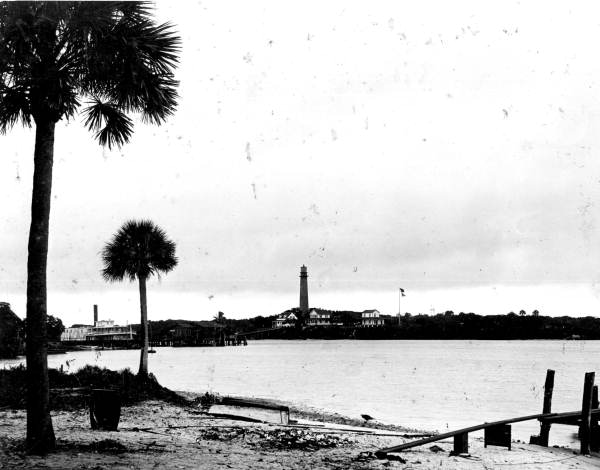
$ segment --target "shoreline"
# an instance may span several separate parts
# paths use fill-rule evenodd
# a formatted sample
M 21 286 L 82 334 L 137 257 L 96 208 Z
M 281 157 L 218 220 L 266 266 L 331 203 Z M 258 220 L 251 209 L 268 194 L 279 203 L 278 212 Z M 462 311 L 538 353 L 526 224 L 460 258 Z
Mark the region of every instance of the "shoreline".
M 233 395 L 228 395 L 227 398 L 234 399 L 251 401 L 257 403 L 288 407 L 290 414 L 290 418 L 313 422 L 318 422 L 330 424 L 337 424 L 350 427 L 361 428 L 365 430 L 384 430 L 413 436 L 430 436 L 436 434 L 432 432 L 390 423 L 383 423 L 376 420 L 367 421 L 363 419 L 353 418 L 334 411 L 322 409 L 306 405 L 301 407 L 290 401 L 263 398 L 259 397 L 249 397 Z M 201 398 L 203 394 L 195 392 L 174 391 L 188 400 L 197 401 Z M 251 407 L 225 405 L 233 410 L 238 409 L 246 410 L 246 414 L 262 414 Z M 270 413 L 275 415 L 275 412 Z
M 414 430 L 371 423 L 362 426 L 351 418 L 319 410 L 303 409 L 292 404 L 290 411 L 297 424 L 281 424 L 274 420 L 259 422 L 238 421 L 233 414 L 221 416 L 204 412 L 189 400 L 194 394 L 184 393 L 188 403 L 179 405 L 159 400 L 150 400 L 122 408 L 119 432 L 91 431 L 88 408 L 52 412 L 58 450 L 45 457 L 26 456 L 21 446 L 25 436 L 25 410 L 0 410 L 0 468 L 73 469 L 87 468 L 101 470 L 169 468 L 190 469 L 206 468 L 275 469 L 409 468 L 417 470 L 433 468 L 467 469 L 494 468 L 498 465 L 521 466 L 536 470 L 569 468 L 587 470 L 600 467 L 600 455 L 582 456 L 568 448 L 546 448 L 513 441 L 511 451 L 500 447 L 484 447 L 482 438 L 475 434 L 469 438 L 469 455 L 449 456 L 454 444 L 451 439 L 437 442 L 392 455 L 388 461 L 375 458 L 374 453 L 379 449 L 418 438 Z M 314 422 L 315 426 L 301 424 L 304 419 Z

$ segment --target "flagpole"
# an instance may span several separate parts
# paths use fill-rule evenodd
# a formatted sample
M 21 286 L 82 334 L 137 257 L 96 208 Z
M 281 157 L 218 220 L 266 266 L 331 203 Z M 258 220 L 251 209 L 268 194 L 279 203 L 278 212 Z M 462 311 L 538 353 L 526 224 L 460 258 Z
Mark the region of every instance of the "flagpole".
M 401 298 L 402 292 L 400 287 L 399 289 L 399 310 L 398 315 L 400 318 L 401 314 Z

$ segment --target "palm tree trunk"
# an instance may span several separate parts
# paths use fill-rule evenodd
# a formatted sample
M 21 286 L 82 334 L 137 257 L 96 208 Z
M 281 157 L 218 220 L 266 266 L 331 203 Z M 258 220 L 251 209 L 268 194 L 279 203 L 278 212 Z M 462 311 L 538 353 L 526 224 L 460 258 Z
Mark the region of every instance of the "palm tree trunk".
M 149 346 L 148 333 L 147 310 L 146 282 L 146 278 L 139 276 L 140 307 L 141 311 L 141 344 L 142 344 L 140 356 L 140 364 L 138 374 L 141 377 L 146 377 L 148 374 L 148 350 Z
M 49 386 L 47 360 L 47 334 L 46 330 L 47 306 L 46 276 L 49 228 L 49 219 L 51 200 L 52 172 L 55 123 L 49 120 L 39 120 L 36 124 L 36 137 L 34 155 L 34 169 L 27 269 L 27 300 L 26 313 L 27 317 L 26 336 L 27 391 L 26 399 L 27 405 L 27 432 L 26 443 L 29 453 L 43 454 L 55 447 L 55 438 L 49 409 Z

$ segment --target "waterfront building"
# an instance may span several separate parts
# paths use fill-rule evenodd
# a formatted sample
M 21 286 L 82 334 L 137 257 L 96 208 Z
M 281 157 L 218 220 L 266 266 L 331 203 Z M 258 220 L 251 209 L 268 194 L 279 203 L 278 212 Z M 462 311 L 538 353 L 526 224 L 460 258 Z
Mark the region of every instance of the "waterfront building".
M 321 309 L 314 308 L 310 310 L 308 319 L 306 324 L 313 326 L 327 326 L 331 325 L 331 312 Z
M 295 326 L 298 320 L 298 316 L 292 311 L 288 310 L 280 314 L 273 322 L 272 327 L 275 328 L 286 328 Z
M 113 320 L 98 320 L 98 307 L 94 305 L 94 325 L 77 324 L 65 329 L 61 335 L 61 342 L 101 343 L 128 342 L 133 341 L 135 335 L 131 325 L 125 326 L 115 325 Z
M 65 329 L 61 335 L 61 341 L 65 342 L 68 341 L 78 341 L 82 342 L 86 340 L 87 333 L 92 329 L 92 325 L 81 325 L 77 324 Z
M 113 320 L 98 320 L 95 324 L 86 334 L 86 342 L 104 342 L 127 341 L 131 341 L 134 339 L 132 327 L 131 325 L 125 326 L 121 326 L 115 325 Z
M 133 340 L 135 335 L 131 325 L 125 326 L 115 325 L 113 320 L 101 320 L 96 322 L 94 326 L 86 325 L 75 325 L 65 329 L 61 336 L 61 341 L 66 342 L 100 342 L 128 341 Z
M 362 312 L 361 325 L 363 327 L 368 327 L 383 326 L 385 323 L 385 319 L 381 317 L 381 315 L 379 311 L 375 309 L 370 310 L 365 310 Z

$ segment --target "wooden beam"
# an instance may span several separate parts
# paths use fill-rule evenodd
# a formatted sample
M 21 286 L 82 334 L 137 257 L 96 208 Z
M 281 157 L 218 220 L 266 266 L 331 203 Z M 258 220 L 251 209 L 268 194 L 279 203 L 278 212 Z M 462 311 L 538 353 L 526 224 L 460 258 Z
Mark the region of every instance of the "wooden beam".
M 289 413 L 289 407 L 287 406 L 277 404 L 266 401 L 246 399 L 237 398 L 229 397 L 224 397 L 220 400 L 219 404 L 223 405 L 232 406 L 254 408 L 267 409 L 272 410 Z
M 508 424 L 536 419 L 540 420 L 544 419 L 563 418 L 567 418 L 581 416 L 582 410 L 560 413 L 542 413 L 524 416 L 486 423 L 481 424 L 432 436 L 414 441 L 408 442 L 392 447 L 381 449 L 374 454 L 380 458 L 385 458 L 386 454 L 397 452 L 410 448 L 420 446 L 432 442 L 438 441 L 452 437 L 459 434 L 468 433 L 503 424 Z M 600 409 L 593 409 L 590 414 L 600 414 Z
M 572 421 L 581 419 L 581 410 L 576 411 L 558 413 L 540 414 L 538 420 L 542 421 L 549 420 L 555 423 L 561 421 L 568 422 L 571 418 Z M 591 412 L 592 416 L 600 415 L 600 409 L 592 409 Z
M 555 370 L 548 369 L 547 371 L 544 389 L 543 413 L 551 413 L 551 407 L 554 382 Z M 540 430 L 539 445 L 547 447 L 548 446 L 549 436 L 551 425 L 551 421 L 542 421 L 540 425 Z
M 592 398 L 592 393 L 594 385 L 595 373 L 593 372 L 589 372 L 585 374 L 583 397 L 582 402 L 581 423 L 580 430 L 581 454 L 586 455 L 590 453 L 590 442 L 591 420 Z
M 546 418 L 541 418 L 539 421 L 542 423 L 559 424 L 564 425 L 581 426 L 581 415 L 579 414 L 575 416 L 566 416 L 568 417 L 561 416 Z

